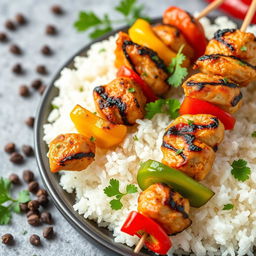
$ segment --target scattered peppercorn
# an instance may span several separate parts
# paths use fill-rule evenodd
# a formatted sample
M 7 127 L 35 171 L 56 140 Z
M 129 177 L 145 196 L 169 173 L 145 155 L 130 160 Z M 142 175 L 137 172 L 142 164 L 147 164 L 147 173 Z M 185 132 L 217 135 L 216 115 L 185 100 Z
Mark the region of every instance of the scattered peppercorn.
M 46 87 L 45 85 L 41 85 L 38 91 L 41 95 L 43 95 L 45 91 Z
M 30 170 L 24 170 L 23 173 L 23 178 L 25 182 L 29 183 L 33 181 L 34 179 L 34 173 Z
M 38 210 L 33 211 L 29 210 L 26 215 L 28 219 L 31 215 L 35 215 L 34 214 L 39 216 L 40 214 Z
M 8 37 L 6 33 L 0 32 L 0 42 L 7 42 L 8 41 Z
M 23 14 L 19 13 L 17 15 L 16 13 L 15 20 L 16 20 L 18 24 L 23 25 L 25 25 L 27 22 L 27 20 Z
M 32 245 L 36 246 L 40 246 L 41 244 L 40 237 L 38 235 L 34 234 L 32 235 L 31 236 L 29 240 Z
M 23 213 L 28 212 L 28 204 L 26 203 L 20 203 L 19 205 L 21 212 L 25 212 Z
M 42 80 L 38 79 L 35 80 L 31 83 L 31 87 L 35 89 L 35 90 L 39 89 L 42 84 Z
M 57 30 L 55 26 L 51 25 L 47 25 L 45 30 L 46 34 L 51 35 L 56 35 L 57 34 Z
M 15 54 L 16 55 L 21 55 L 22 54 L 22 50 L 21 49 L 18 45 L 14 44 L 12 44 L 9 49 L 11 53 Z
M 27 97 L 31 94 L 30 93 L 28 86 L 25 85 L 21 85 L 19 88 L 19 95 L 23 97 Z
M 12 69 L 12 72 L 18 75 L 20 75 L 24 73 L 24 71 L 22 65 L 19 63 L 18 63 L 14 65 Z
M 47 224 L 52 224 L 53 221 L 52 218 L 51 214 L 48 212 L 42 212 L 40 216 L 41 222 Z
M 30 156 L 34 155 L 34 151 L 32 147 L 29 145 L 23 145 L 22 147 L 22 151 L 26 156 Z
M 34 214 L 30 215 L 27 219 L 28 223 L 33 226 L 39 226 L 40 224 L 40 219 L 38 215 L 37 214 Z
M 12 235 L 8 233 L 6 234 L 5 234 L 1 237 L 2 239 L 2 243 L 8 245 L 12 245 L 14 243 L 14 239 Z
M 16 148 L 14 143 L 9 143 L 5 145 L 4 149 L 6 153 L 11 153 L 15 152 L 15 148 Z
M 13 31 L 16 30 L 16 26 L 15 26 L 14 22 L 10 21 L 12 20 L 7 20 L 5 23 L 5 27 L 9 30 Z
M 24 159 L 22 155 L 16 152 L 12 153 L 10 157 L 10 161 L 15 164 L 19 164 L 23 163 Z
M 12 173 L 9 177 L 9 181 L 10 180 L 12 184 L 17 185 L 21 184 L 20 180 L 18 176 L 18 175 L 13 173 L 13 175 Z
M 28 117 L 25 121 L 26 125 L 32 128 L 34 127 L 34 121 L 35 121 L 34 117 Z
M 38 198 L 38 200 L 39 204 L 43 206 L 44 207 L 46 207 L 47 206 L 49 202 L 48 197 L 44 195 L 40 195 Z
M 39 189 L 37 193 L 36 194 L 37 197 L 41 197 L 39 196 L 43 195 L 47 197 L 48 196 L 48 192 L 44 189 Z
M 36 68 L 36 72 L 43 75 L 46 75 L 48 72 L 45 66 L 43 65 L 38 65 Z
M 43 237 L 47 239 L 52 239 L 54 236 L 54 231 L 52 226 L 50 226 L 45 228 L 44 227 L 43 233 Z
M 43 46 L 41 50 L 42 54 L 49 56 L 53 54 L 53 52 L 51 48 L 49 46 L 45 45 L 46 46 Z
M 52 13 L 56 15 L 62 15 L 64 12 L 61 6 L 59 5 L 53 5 L 51 8 Z
M 31 181 L 28 186 L 28 190 L 32 193 L 36 194 L 38 192 L 39 186 L 38 182 L 34 181 Z
M 29 210 L 34 211 L 38 210 L 38 209 L 40 205 L 39 201 L 37 200 L 30 200 L 32 201 L 28 202 L 28 206 Z

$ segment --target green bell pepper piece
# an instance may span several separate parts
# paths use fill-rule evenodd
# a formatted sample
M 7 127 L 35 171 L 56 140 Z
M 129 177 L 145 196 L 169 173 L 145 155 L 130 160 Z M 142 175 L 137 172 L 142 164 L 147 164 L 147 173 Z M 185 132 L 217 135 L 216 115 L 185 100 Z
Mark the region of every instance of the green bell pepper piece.
M 139 187 L 143 190 L 147 189 L 151 185 L 157 183 L 164 183 L 168 185 L 178 192 L 184 197 L 188 199 L 192 207 L 200 207 L 208 202 L 215 193 L 211 190 L 203 185 L 194 180 L 185 174 L 177 170 L 167 166 L 159 162 L 153 160 L 149 160 L 143 163 L 142 163 L 137 175 L 137 179 Z

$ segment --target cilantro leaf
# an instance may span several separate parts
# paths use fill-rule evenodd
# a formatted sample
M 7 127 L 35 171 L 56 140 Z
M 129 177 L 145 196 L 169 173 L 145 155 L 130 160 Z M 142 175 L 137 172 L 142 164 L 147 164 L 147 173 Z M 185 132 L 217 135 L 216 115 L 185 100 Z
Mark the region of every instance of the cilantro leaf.
M 127 185 L 126 188 L 126 193 L 121 193 L 119 190 L 119 185 L 120 185 L 119 181 L 115 179 L 111 179 L 109 183 L 111 184 L 104 189 L 104 193 L 109 197 L 111 197 L 115 196 L 115 199 L 114 199 L 110 201 L 110 205 L 113 210 L 118 210 L 122 208 L 123 206 L 123 204 L 121 202 L 122 197 L 128 194 L 136 193 L 138 191 L 136 186 L 132 184 Z
M 230 210 L 234 208 L 234 205 L 232 204 L 228 204 L 224 205 L 224 206 L 222 210 Z
M 183 153 L 183 149 L 179 149 L 174 153 L 177 155 L 179 155 Z
M 231 164 L 232 168 L 231 173 L 234 177 L 235 178 L 240 181 L 245 181 L 250 178 L 249 177 L 251 173 L 251 169 L 247 166 L 247 162 L 245 160 L 242 159 L 236 160 Z
M 247 51 L 247 47 L 245 45 L 241 47 L 240 50 L 244 52 L 245 51 Z
M 137 188 L 134 184 L 130 184 L 126 186 L 126 193 L 129 194 L 135 193 L 139 191 L 138 190 Z
M 11 213 L 9 208 L 4 206 L 0 205 L 0 225 L 4 225 L 9 224 L 9 223 L 11 219 Z
M 109 183 L 110 183 L 110 185 L 104 189 L 104 193 L 109 197 L 111 197 L 117 195 L 117 194 L 121 194 L 119 190 L 119 181 L 115 179 L 111 179 Z
M 120 24 L 121 23 L 125 24 L 130 25 L 138 18 L 143 18 L 149 20 L 149 18 L 143 15 L 144 5 L 138 5 L 136 0 L 122 0 L 115 8 L 116 11 L 123 15 L 123 20 L 111 20 L 106 13 L 102 19 L 94 13 L 90 11 L 81 11 L 77 20 L 75 21 L 74 26 L 78 32 L 85 31 L 90 30 L 88 29 L 93 29 L 89 36 L 94 39 L 99 37 L 108 32 L 113 31 L 113 24 L 116 23 Z
M 145 108 L 146 112 L 145 118 L 150 119 L 152 119 L 155 114 L 162 113 L 168 114 L 172 119 L 174 119 L 179 115 L 178 111 L 180 107 L 180 102 L 176 99 L 160 99 L 153 102 L 147 103 Z
M 136 0 L 122 0 L 115 8 L 115 10 L 119 12 L 125 16 L 127 16 L 132 12 L 130 11 L 134 8 L 134 4 L 136 3 Z
M 11 199 L 9 195 L 9 191 L 11 186 L 11 182 L 7 179 L 5 179 L 1 177 L 0 180 L 0 204 L 1 204 L 10 200 Z
M 11 206 L 11 209 L 16 213 L 20 213 L 21 212 L 20 207 L 18 202 L 14 202 Z
M 194 121 L 189 119 L 188 120 L 188 125 L 190 125 L 190 126 L 194 124 Z
M 256 137 L 256 131 L 252 132 L 251 136 L 254 137 Z
M 122 208 L 123 206 L 123 205 L 120 200 L 116 199 L 114 199 L 110 201 L 111 208 L 114 210 L 118 210 Z
M 88 12 L 82 11 L 79 14 L 79 18 L 74 24 L 74 25 L 78 32 L 79 31 L 85 31 L 94 26 L 97 25 L 101 24 L 101 19 L 92 12 Z
M 176 88 L 180 86 L 182 82 L 182 80 L 186 77 L 188 73 L 187 68 L 183 67 L 182 66 L 182 65 L 186 58 L 184 54 L 183 55 L 182 50 L 184 46 L 182 46 L 179 50 L 175 58 L 173 58 L 170 64 L 167 68 L 171 75 L 170 76 L 167 81 L 172 86 Z
M 31 200 L 30 198 L 29 191 L 25 190 L 24 190 L 20 192 L 19 192 L 17 200 L 19 203 L 26 203 Z

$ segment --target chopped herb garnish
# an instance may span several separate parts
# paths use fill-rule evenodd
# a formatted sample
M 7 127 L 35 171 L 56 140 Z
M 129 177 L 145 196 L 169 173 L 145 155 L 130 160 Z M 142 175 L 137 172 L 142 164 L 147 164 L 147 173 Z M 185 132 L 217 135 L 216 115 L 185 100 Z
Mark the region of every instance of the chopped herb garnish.
M 79 90 L 81 92 L 85 91 L 84 90 L 83 87 L 80 87 Z
M 22 235 L 26 235 L 28 232 L 29 231 L 25 230 L 22 232 Z
M 145 72 L 144 72 L 140 75 L 143 76 L 148 77 L 148 74 Z
M 246 64 L 244 62 L 240 61 L 238 61 L 238 64 L 242 66 L 246 66 Z
M 179 149 L 174 153 L 177 155 L 178 155 L 182 154 L 184 149 Z
M 232 204 L 228 204 L 224 205 L 224 206 L 222 210 L 230 210 L 234 208 L 234 205 Z
M 247 47 L 245 46 L 243 46 L 239 49 L 244 52 L 247 51 Z
M 90 140 L 91 142 L 95 142 L 96 140 L 96 138 L 92 136 L 91 135 Z
M 93 112 L 94 115 L 98 114 L 96 113 L 98 112 Z
M 252 132 L 251 136 L 254 137 L 256 137 L 256 131 Z
M 182 65 L 186 58 L 182 51 L 184 44 L 179 50 L 175 58 L 173 58 L 169 66 L 168 65 L 168 70 L 170 73 L 171 74 L 167 80 L 170 85 L 176 88 L 180 86 L 183 80 L 187 75 L 188 73 L 187 68 L 183 67 L 182 66 Z
M 194 121 L 192 120 L 188 119 L 188 123 L 190 126 L 194 124 Z
M 122 208 L 123 206 L 123 204 L 121 202 L 122 197 L 128 194 L 130 194 L 138 192 L 138 190 L 136 186 L 132 184 L 127 185 L 126 187 L 126 191 L 125 193 L 121 193 L 119 189 L 119 185 L 120 185 L 119 181 L 115 179 L 111 179 L 109 183 L 111 184 L 104 189 L 104 193 L 109 197 L 115 197 L 115 199 L 111 200 L 110 203 L 112 209 L 114 210 L 118 210 Z
M 224 83 L 228 83 L 228 79 L 224 77 L 223 79 L 222 79 Z
M 162 113 L 168 114 L 172 119 L 175 119 L 179 115 L 178 111 L 180 107 L 180 102 L 176 99 L 161 99 L 157 100 L 155 102 L 147 103 L 145 108 L 146 112 L 146 113 L 145 117 L 148 119 L 152 119 L 155 114 Z
M 99 51 L 99 53 L 105 52 L 107 50 L 105 48 L 101 48 Z
M 133 139 L 134 141 L 138 141 L 139 140 L 136 134 L 135 136 L 134 134 Z
M 58 106 L 54 104 L 51 105 L 52 109 L 59 109 L 59 106 Z
M 158 56 L 156 55 L 152 56 L 151 59 L 155 61 L 159 61 L 160 60 Z
M 240 181 L 245 181 L 250 178 L 249 177 L 251 173 L 251 169 L 247 166 L 247 161 L 246 161 L 242 159 L 238 159 L 240 160 L 236 160 L 231 164 L 232 168 L 231 173 L 234 177 L 235 178 Z
M 13 212 L 20 213 L 20 209 L 19 204 L 22 203 L 26 203 L 31 200 L 30 199 L 29 192 L 26 190 L 19 192 L 18 197 L 17 199 L 12 198 L 10 194 L 11 186 L 11 182 L 7 179 L 2 178 L 4 177 L 0 177 L 0 225 L 4 225 L 9 223 L 11 219 L 11 213 Z
M 89 34 L 91 38 L 96 39 L 104 34 L 113 30 L 114 23 L 131 25 L 139 18 L 143 18 L 148 20 L 150 19 L 143 14 L 144 9 L 144 5 L 139 5 L 136 0 L 122 0 L 114 9 L 118 12 L 123 16 L 123 20 L 114 21 L 116 20 L 110 20 L 109 14 L 104 14 L 103 18 L 98 17 L 94 12 L 88 11 L 80 11 L 78 20 L 74 24 L 75 29 L 80 32 L 85 31 L 92 29 L 91 33 Z
M 128 92 L 132 93 L 136 92 L 135 88 L 128 88 Z

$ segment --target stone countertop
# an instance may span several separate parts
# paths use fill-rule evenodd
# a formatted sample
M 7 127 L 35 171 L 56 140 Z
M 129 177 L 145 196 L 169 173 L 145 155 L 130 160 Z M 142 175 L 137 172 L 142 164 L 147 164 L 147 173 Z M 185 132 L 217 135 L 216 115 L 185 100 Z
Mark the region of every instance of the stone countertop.
M 44 82 L 47 85 L 60 67 L 76 52 L 90 41 L 86 33 L 77 33 L 72 25 L 81 10 L 92 10 L 101 15 L 106 12 L 112 17 L 117 15 L 113 10 L 118 1 L 110 0 L 21 0 L 0 0 L 0 31 L 5 31 L 4 22 L 8 19 L 12 19 L 19 12 L 24 14 L 28 19 L 28 24 L 19 28 L 16 32 L 11 32 L 7 31 L 10 41 L 4 44 L 0 42 L 0 100 L 1 104 L 0 113 L 0 139 L 1 143 L 0 152 L 0 176 L 8 177 L 9 174 L 14 172 L 21 176 L 24 169 L 30 169 L 34 171 L 36 175 L 36 179 L 41 183 L 35 157 L 26 158 L 25 164 L 16 166 L 9 162 L 9 155 L 5 153 L 3 149 L 5 144 L 9 142 L 15 142 L 19 150 L 23 144 L 33 145 L 33 131 L 23 124 L 27 117 L 35 115 L 40 99 L 39 93 L 32 90 L 30 98 L 23 98 L 18 95 L 19 86 L 23 84 L 30 85 L 33 80 L 40 77 Z M 115 255 L 101 250 L 90 243 L 75 230 L 70 225 L 62 216 L 53 205 L 48 210 L 52 213 L 54 220 L 54 228 L 57 234 L 54 240 L 48 241 L 42 238 L 42 231 L 43 227 L 33 227 L 27 224 L 25 216 L 14 214 L 13 219 L 10 225 L 0 226 L 0 235 L 7 233 L 13 234 L 16 242 L 14 246 L 10 247 L 0 244 L 0 256 L 7 256 L 17 255 L 26 256 L 54 256 L 85 255 L 89 256 L 102 255 Z M 158 17 L 170 5 L 177 5 L 193 12 L 200 10 L 206 5 L 201 0 L 149 0 L 151 1 L 141 0 L 140 3 L 144 3 L 147 7 L 147 14 L 152 17 Z M 19 62 L 24 66 L 26 73 L 21 76 L 15 76 L 11 71 L 13 65 Z M 42 246 L 37 248 L 32 246 L 28 241 L 31 234 L 37 234 L 41 236 Z M 61 16 L 54 16 L 50 11 L 50 7 L 54 4 L 61 4 L 66 13 Z M 20 57 L 15 56 L 9 52 L 9 48 L 12 43 L 18 44 L 24 52 Z M 58 29 L 58 35 L 54 36 L 47 36 L 44 31 L 47 24 L 54 24 Z M 53 57 L 45 57 L 40 52 L 41 47 L 47 43 L 54 51 Z M 49 72 L 48 76 L 40 76 L 35 71 L 35 67 L 40 64 L 46 65 Z M 25 188 L 24 181 L 23 184 L 20 188 Z

